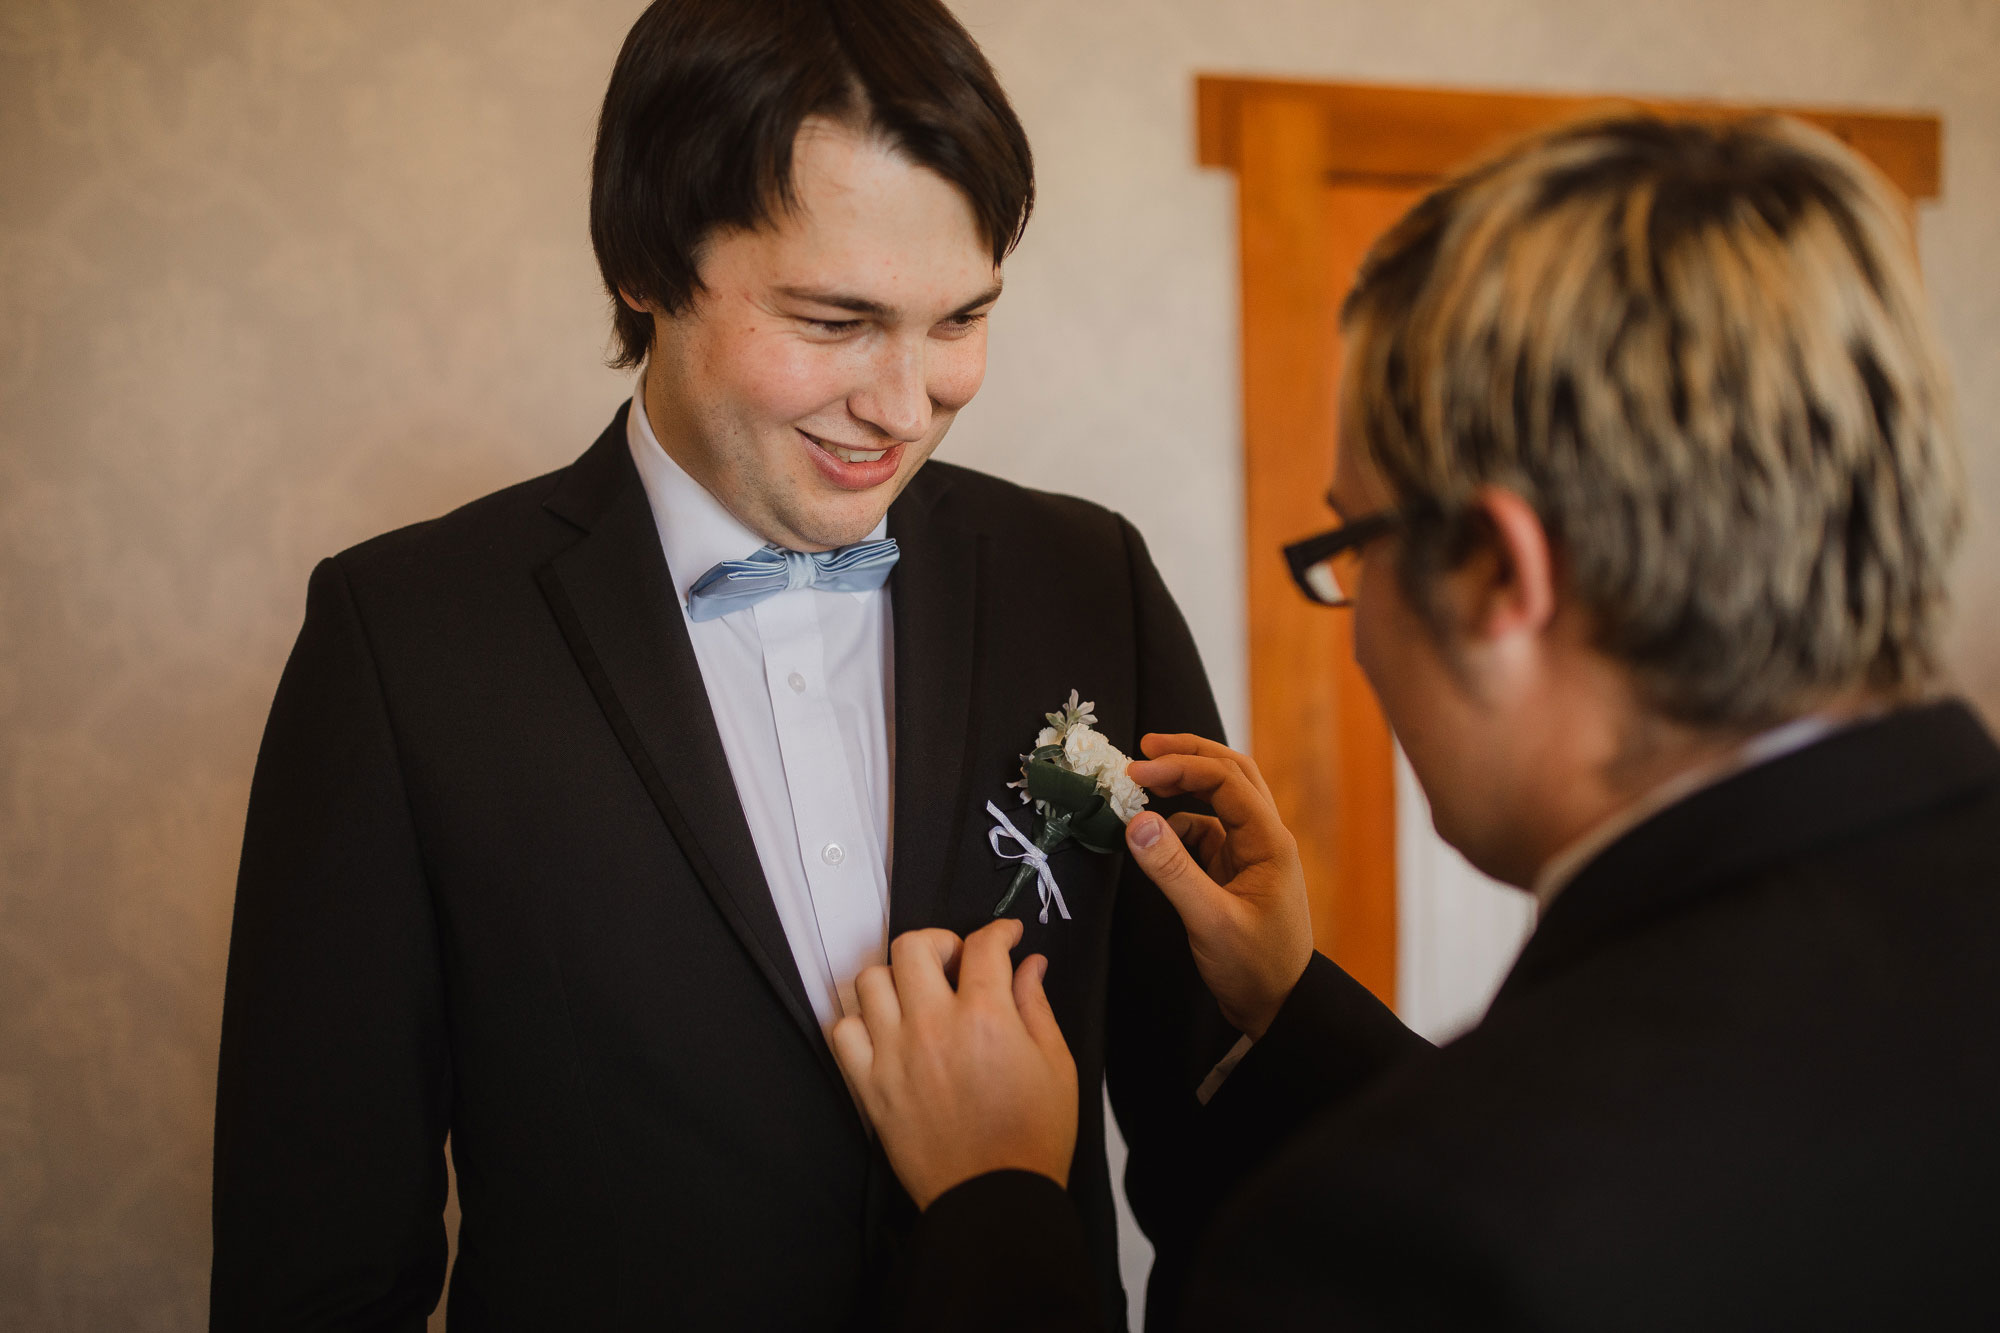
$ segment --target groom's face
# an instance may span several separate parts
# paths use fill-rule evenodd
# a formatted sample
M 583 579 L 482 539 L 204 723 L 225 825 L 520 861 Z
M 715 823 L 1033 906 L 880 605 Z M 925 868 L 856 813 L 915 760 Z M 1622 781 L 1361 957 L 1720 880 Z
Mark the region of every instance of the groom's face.
M 689 310 L 669 316 L 654 312 L 655 342 L 646 373 L 647 415 L 663 447 L 744 524 L 782 547 L 819 551 L 865 538 L 937 445 L 984 378 L 987 315 L 999 295 L 1000 275 L 965 197 L 942 177 L 905 159 L 877 139 L 831 122 L 812 120 L 800 132 L 793 161 L 798 206 L 754 231 L 730 231 L 708 238 L 700 263 L 701 288 Z

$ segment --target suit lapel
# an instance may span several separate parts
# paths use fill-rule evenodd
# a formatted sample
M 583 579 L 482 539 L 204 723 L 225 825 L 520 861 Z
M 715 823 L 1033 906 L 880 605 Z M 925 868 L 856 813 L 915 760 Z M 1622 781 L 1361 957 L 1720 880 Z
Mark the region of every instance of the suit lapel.
M 622 410 L 612 426 L 563 479 L 545 506 L 586 532 L 539 573 L 539 582 L 571 650 L 642 781 L 707 893 L 802 1030 L 831 1076 L 840 1077 L 814 1016 L 745 822 L 684 621 L 678 611 L 651 511 L 627 451 Z
M 975 687 L 981 542 L 977 534 L 951 522 L 944 496 L 951 484 L 949 473 L 933 464 L 921 471 L 890 511 L 890 532 L 903 550 L 890 582 L 894 647 L 894 768 L 890 936 L 942 920 L 949 887 L 946 879 L 966 818 L 966 761 Z

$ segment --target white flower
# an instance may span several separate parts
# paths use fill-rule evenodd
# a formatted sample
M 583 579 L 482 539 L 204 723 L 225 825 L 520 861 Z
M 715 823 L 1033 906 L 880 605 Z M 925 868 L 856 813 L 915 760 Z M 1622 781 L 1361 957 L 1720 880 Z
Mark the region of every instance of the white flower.
M 1057 747 L 1063 752 L 1056 762 L 1062 768 L 1091 778 L 1121 821 L 1128 822 L 1149 801 L 1146 792 L 1127 774 L 1128 758 L 1092 727 L 1097 721 L 1093 703 L 1080 700 L 1079 692 L 1072 689 L 1067 704 L 1059 711 L 1045 715 L 1049 724 L 1036 735 L 1034 748 Z M 1025 778 L 1027 756 L 1023 756 L 1023 779 L 1007 785 L 1020 790 L 1023 803 L 1029 801 Z M 1044 816 L 1054 813 L 1045 801 L 1036 803 Z
M 1086 725 L 1075 725 L 1068 729 L 1063 741 L 1064 766 L 1072 771 L 1091 777 L 1097 784 L 1121 821 L 1127 822 L 1148 802 L 1147 794 L 1128 776 L 1127 767 L 1131 761 L 1102 735 Z
M 1129 822 L 1149 801 L 1148 793 L 1134 781 L 1122 769 L 1105 785 L 1107 800 L 1122 822 Z
M 1102 782 L 1107 772 L 1117 769 L 1122 771 L 1122 765 L 1128 760 L 1102 735 L 1086 725 L 1070 728 L 1063 740 L 1064 767 Z

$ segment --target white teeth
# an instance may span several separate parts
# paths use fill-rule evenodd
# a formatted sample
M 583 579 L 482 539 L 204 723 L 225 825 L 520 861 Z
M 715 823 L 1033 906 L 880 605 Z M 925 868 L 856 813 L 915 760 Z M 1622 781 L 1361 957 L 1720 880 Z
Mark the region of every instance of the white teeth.
M 865 463 L 877 461 L 885 455 L 887 450 L 866 451 L 846 448 L 826 443 L 825 449 L 834 456 L 848 463 Z

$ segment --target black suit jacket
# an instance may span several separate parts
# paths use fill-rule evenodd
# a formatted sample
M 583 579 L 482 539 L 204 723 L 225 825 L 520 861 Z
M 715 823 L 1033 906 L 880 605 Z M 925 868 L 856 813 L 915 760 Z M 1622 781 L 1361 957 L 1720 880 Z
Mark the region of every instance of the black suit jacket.
M 1278 1020 L 1205 1110 L 1200 1167 L 1209 1183 L 1247 1180 L 1211 1226 L 1181 1309 L 1188 1329 L 1988 1329 L 2000 1326 L 1995 1198 L 2000 1195 L 2000 750 L 1962 705 L 1942 704 L 1893 714 L 1717 784 L 1653 818 L 1600 855 L 1554 902 L 1478 1028 L 1440 1051 L 1428 1049 L 1328 961 L 1317 957 Z M 1058 1191 L 1043 1178 L 1005 1172 L 966 1183 L 931 1206 L 913 1243 L 919 1328 L 1093 1328 L 1078 1232 Z M 1030 1287 L 995 1272 L 983 1249 L 1009 1233 L 1040 1236 Z
M 835 1329 L 871 1322 L 914 1212 L 864 1128 L 814 1019 L 748 835 L 620 414 L 576 465 L 324 561 L 311 579 L 305 624 L 275 699 L 252 790 L 227 979 L 216 1128 L 212 1325 L 219 1329 L 420 1329 L 444 1281 L 444 1143 L 449 1132 L 463 1216 L 448 1310 L 452 1329 Z M 1190 635 L 1132 528 L 1101 508 L 931 462 L 889 511 L 903 557 L 891 580 L 894 632 L 892 933 L 933 925 L 965 932 L 987 921 L 1012 872 L 982 835 L 1045 714 L 1078 688 L 1123 748 L 1145 731 L 1220 727 Z M 1107 1069 L 1140 1182 L 1175 1154 L 1201 1074 L 1231 1039 L 1197 978 L 1172 909 L 1125 858 L 1068 851 L 1054 859 L 1074 921 L 1028 919 L 1023 948 L 1049 955 L 1048 992 L 1079 1063 L 1082 1119 L 1071 1190 L 1088 1247 L 1093 1303 L 1104 1319 L 1123 1320 L 1098 1086 Z

